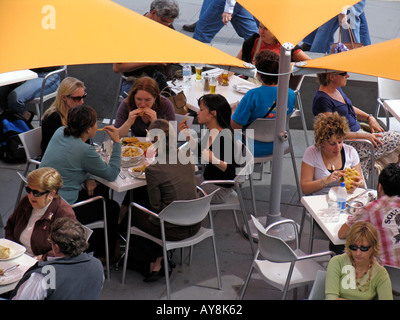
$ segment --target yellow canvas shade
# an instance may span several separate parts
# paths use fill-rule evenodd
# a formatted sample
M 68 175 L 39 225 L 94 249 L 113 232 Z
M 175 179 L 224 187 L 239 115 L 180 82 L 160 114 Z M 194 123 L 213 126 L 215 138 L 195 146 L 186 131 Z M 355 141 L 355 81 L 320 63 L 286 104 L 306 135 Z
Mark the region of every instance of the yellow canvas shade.
M 302 41 L 302 39 L 314 30 L 338 14 L 345 9 L 360 1 L 361 0 L 236 0 L 271 31 L 281 44 L 288 43 L 295 45 Z
M 131 62 L 180 63 L 178 62 L 213 64 L 229 66 L 243 67 L 243 61 L 212 47 L 191 38 L 108 0 L 0 0 L 0 73 L 10 71 L 48 66 L 102 63 Z
M 304 67 L 311 68 L 345 71 L 373 76 L 391 79 L 400 81 L 400 61 L 398 53 L 400 49 L 400 38 L 395 39 L 348 51 L 336 54 L 333 54 L 319 58 L 307 61 L 304 63 Z

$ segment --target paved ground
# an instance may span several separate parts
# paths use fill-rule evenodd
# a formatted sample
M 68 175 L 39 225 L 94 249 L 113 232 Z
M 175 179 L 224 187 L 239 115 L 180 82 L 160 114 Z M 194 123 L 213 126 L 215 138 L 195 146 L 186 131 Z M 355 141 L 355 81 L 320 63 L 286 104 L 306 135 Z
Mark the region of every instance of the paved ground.
M 190 267 L 184 264 L 175 268 L 171 278 L 172 298 L 176 300 L 236 300 L 237 296 L 252 261 L 252 255 L 248 240 L 240 233 L 236 232 L 231 213 L 220 211 L 215 214 L 215 223 L 217 231 L 217 245 L 222 276 L 223 289 L 218 291 L 210 240 L 195 247 L 192 263 Z M 106 281 L 100 299 L 107 300 L 161 300 L 166 299 L 165 285 L 162 281 L 155 283 L 144 283 L 139 273 L 128 271 L 126 286 L 121 284 L 121 269 L 117 270 L 113 267 L 111 279 Z M 400 1 L 372 1 L 368 0 L 366 10 L 372 41 L 374 43 L 400 36 Z M 23 171 L 23 165 L 9 165 L 0 162 L 0 209 L 2 220 L 6 221 L 14 207 L 16 194 L 19 184 L 15 170 Z M 282 216 L 291 218 L 300 223 L 302 209 L 297 193 L 290 158 L 285 157 L 283 161 L 284 165 L 283 176 L 281 211 Z M 245 299 L 260 300 L 272 300 L 281 298 L 281 292 L 266 284 L 255 274 L 249 285 Z M 240 49 L 242 42 L 230 25 L 221 30 L 215 38 L 212 45 L 226 52 L 236 56 Z M 201 4 L 201 0 L 180 0 L 181 15 L 174 24 L 177 31 L 182 31 L 183 24 L 191 23 L 197 20 Z M 268 212 L 269 204 L 270 174 L 264 172 L 262 180 L 256 182 L 256 196 L 259 215 L 264 215 Z M 300 171 L 301 158 L 306 147 L 303 131 L 296 130 L 292 132 L 294 141 L 297 166 Z M 149 9 L 150 0 L 135 1 L 129 0 L 117 0 L 116 2 L 140 13 L 144 13 Z M 252 213 L 247 182 L 243 188 L 248 214 Z M 306 251 L 308 240 L 308 221 L 300 244 L 302 249 Z M 327 250 L 327 242 L 315 240 L 314 251 Z M 299 288 L 297 299 L 305 299 L 308 295 L 308 291 Z M 116 199 L 122 200 L 123 195 L 116 194 Z M 309 140 L 312 141 L 312 132 L 308 131 Z M 290 293 L 288 299 L 294 298 Z M 3 231 L 0 227 L 0 238 Z

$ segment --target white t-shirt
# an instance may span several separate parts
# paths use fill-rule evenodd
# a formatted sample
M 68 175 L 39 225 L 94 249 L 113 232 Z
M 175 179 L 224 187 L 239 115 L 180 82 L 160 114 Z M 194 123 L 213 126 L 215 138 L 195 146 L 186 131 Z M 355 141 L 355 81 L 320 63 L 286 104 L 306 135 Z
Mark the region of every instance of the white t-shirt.
M 320 149 L 314 145 L 312 145 L 305 150 L 302 161 L 311 166 L 314 167 L 314 175 L 313 179 L 317 180 L 321 179 L 330 175 L 331 173 L 326 167 L 324 163 Z M 360 162 L 358 154 L 354 147 L 343 143 L 343 148 L 345 156 L 344 168 L 352 168 Z M 340 181 L 336 181 L 316 192 L 312 195 L 328 194 L 329 190 L 332 186 L 338 186 Z
M 51 200 L 48 205 L 45 207 L 41 209 L 33 209 L 32 212 L 31 216 L 26 227 L 22 232 L 19 240 L 22 245 L 26 248 L 26 253 L 30 255 L 34 255 L 33 254 L 31 247 L 31 238 L 36 222 L 43 216 L 51 202 Z

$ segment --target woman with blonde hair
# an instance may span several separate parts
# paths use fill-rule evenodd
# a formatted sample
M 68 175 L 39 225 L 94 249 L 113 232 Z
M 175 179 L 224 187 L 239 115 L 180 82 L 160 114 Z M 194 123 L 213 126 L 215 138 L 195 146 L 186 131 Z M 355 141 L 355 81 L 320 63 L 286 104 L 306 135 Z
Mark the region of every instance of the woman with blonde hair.
M 345 250 L 344 254 L 333 257 L 330 261 L 327 270 L 325 294 L 327 300 L 343 299 L 360 300 L 370 300 L 374 299 L 383 300 L 393 300 L 391 281 L 389 276 L 386 270 L 378 261 L 380 253 L 380 241 L 377 230 L 370 222 L 364 221 L 358 221 L 351 228 L 346 239 Z
M 316 194 L 327 194 L 332 186 L 338 186 L 341 178 L 345 175 L 345 168 L 354 168 L 360 174 L 355 179 L 352 185 L 352 189 L 366 186 L 363 179 L 358 155 L 356 151 L 353 147 L 343 143 L 343 139 L 348 135 L 349 127 L 346 118 L 341 116 L 336 111 L 330 115 L 321 114 L 317 117 L 314 123 L 314 128 L 315 144 L 307 148 L 303 156 L 301 172 L 301 185 L 302 191 L 305 195 Z
M 42 136 L 41 147 L 43 155 L 51 138 L 57 129 L 62 126 L 66 126 L 68 114 L 69 110 L 77 106 L 81 106 L 84 102 L 84 100 L 87 95 L 85 91 L 86 88 L 83 82 L 73 77 L 67 77 L 60 83 L 55 100 L 42 116 Z
M 5 228 L 6 234 L 6 238 L 13 241 L 21 244 L 26 247 L 28 254 L 38 256 L 39 259 L 46 259 L 47 255 L 51 255 L 51 246 L 48 240 L 50 233 L 51 225 L 55 219 L 62 217 L 76 218 L 73 210 L 70 206 L 63 198 L 59 196 L 59 191 L 63 185 L 63 180 L 59 172 L 55 169 L 48 167 L 44 167 L 32 171 L 27 177 L 27 184 L 25 188 L 27 194 L 20 202 L 13 213 L 8 220 Z
M 141 77 L 135 81 L 130 91 L 128 96 L 120 105 L 117 112 L 115 122 L 115 127 L 119 129 L 119 133 L 121 137 L 127 136 L 130 128 L 134 136 L 145 137 L 150 123 L 157 119 L 164 119 L 168 121 L 175 121 L 175 111 L 171 102 L 166 98 L 160 94 L 159 88 L 157 83 L 152 77 Z

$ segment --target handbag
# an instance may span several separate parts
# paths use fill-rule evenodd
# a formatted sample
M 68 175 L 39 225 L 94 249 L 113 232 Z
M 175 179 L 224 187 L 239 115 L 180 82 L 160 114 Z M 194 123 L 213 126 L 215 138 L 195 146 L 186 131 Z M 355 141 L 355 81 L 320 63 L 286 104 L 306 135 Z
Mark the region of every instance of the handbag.
M 351 42 L 343 42 L 341 41 L 342 37 L 342 26 L 340 26 L 339 29 L 339 40 L 337 43 L 333 43 L 331 49 L 331 53 L 337 53 L 362 47 L 364 45 L 361 43 L 355 42 L 355 37 L 353 32 L 351 28 L 348 28 L 348 30 L 350 37 Z
M 188 108 L 187 106 L 186 97 L 183 91 L 180 92 L 175 95 L 172 94 L 170 90 L 166 90 L 166 88 L 165 87 L 161 93 L 161 94 L 171 101 L 174 107 L 176 115 L 177 114 L 179 114 L 184 115 L 188 113 Z

